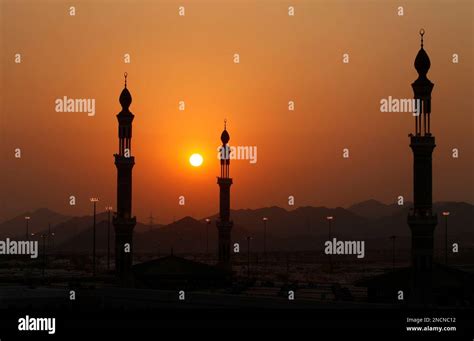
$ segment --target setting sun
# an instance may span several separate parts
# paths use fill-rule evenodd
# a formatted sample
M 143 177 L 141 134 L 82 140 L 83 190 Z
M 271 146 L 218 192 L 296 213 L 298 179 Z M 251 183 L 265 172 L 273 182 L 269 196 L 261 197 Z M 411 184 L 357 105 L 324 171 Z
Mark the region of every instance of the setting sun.
M 203 162 L 203 157 L 199 154 L 195 153 L 190 156 L 189 161 L 192 166 L 197 167 L 201 166 Z

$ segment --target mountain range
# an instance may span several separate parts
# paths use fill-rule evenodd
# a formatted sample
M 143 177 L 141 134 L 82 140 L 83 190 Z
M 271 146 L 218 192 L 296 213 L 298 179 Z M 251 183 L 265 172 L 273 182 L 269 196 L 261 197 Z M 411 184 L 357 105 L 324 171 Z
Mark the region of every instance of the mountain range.
M 232 210 L 231 215 L 234 225 L 232 232 L 233 241 L 247 246 L 247 236 L 251 237 L 252 248 L 259 250 L 263 247 L 264 232 L 263 217 L 268 218 L 266 238 L 267 250 L 313 250 L 321 247 L 323 241 L 328 239 L 329 234 L 327 216 L 333 216 L 331 223 L 331 235 L 336 238 L 349 240 L 362 239 L 375 244 L 382 249 L 390 247 L 389 236 L 397 235 L 402 247 L 409 247 L 410 231 L 407 222 L 408 206 L 388 205 L 372 199 L 345 208 L 309 207 L 300 207 L 290 210 L 275 206 L 256 209 L 246 209 Z M 215 223 L 217 215 L 208 217 L 212 221 L 208 226 L 204 218 L 199 220 L 191 217 L 186 217 L 167 225 L 155 225 L 151 227 L 137 221 L 134 237 L 134 247 L 137 252 L 155 252 L 169 253 L 172 249 L 176 252 L 206 252 L 208 242 L 210 252 L 214 253 L 217 241 L 217 229 Z M 55 234 L 54 239 L 55 248 L 62 252 L 89 252 L 92 241 L 92 216 L 68 217 L 43 208 L 36 211 L 21 215 L 0 224 L 0 238 L 11 237 L 24 238 L 25 224 L 24 215 L 30 215 L 30 230 L 38 233 L 47 232 L 48 222 Z M 435 231 L 435 239 L 438 244 L 444 240 L 444 218 L 440 212 L 449 211 L 448 229 L 450 238 L 461 240 L 466 245 L 474 246 L 474 205 L 462 202 L 439 202 L 434 204 L 434 209 L 438 214 L 438 226 Z M 96 215 L 96 240 L 98 252 L 107 250 L 107 213 L 103 212 Z M 111 225 L 111 247 L 113 250 L 114 229 Z

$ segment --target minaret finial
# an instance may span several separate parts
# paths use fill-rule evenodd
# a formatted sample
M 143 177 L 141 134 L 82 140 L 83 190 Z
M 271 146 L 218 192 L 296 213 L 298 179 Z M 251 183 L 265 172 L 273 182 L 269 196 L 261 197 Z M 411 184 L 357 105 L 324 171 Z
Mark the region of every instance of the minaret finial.
M 125 85 L 124 83 L 125 89 L 127 86 L 127 78 L 128 74 L 126 71 L 124 74 L 124 81 Z
M 419 32 L 421 39 L 421 48 L 423 48 L 423 37 L 425 33 L 425 31 L 422 27 Z
M 224 119 L 224 130 L 226 130 L 226 125 L 227 119 Z

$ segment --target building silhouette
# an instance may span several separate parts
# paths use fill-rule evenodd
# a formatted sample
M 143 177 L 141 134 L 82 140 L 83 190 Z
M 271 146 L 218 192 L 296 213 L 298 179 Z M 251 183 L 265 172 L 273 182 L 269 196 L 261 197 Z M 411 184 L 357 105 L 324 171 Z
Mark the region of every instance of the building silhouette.
M 433 262 L 434 230 L 437 224 L 437 214 L 433 211 L 432 196 L 432 153 L 435 147 L 435 139 L 430 130 L 431 94 L 434 84 L 426 77 L 431 64 L 428 55 L 423 47 L 423 40 L 424 30 L 420 30 L 421 40 L 421 47 L 415 59 L 414 66 L 418 73 L 418 77 L 412 84 L 414 99 L 420 101 L 419 111 L 415 116 L 415 134 L 409 134 L 411 147 L 413 154 L 413 206 L 408 215 L 407 221 L 412 234 L 411 257 L 411 267 L 395 269 L 390 272 L 356 282 L 357 286 L 367 287 L 369 301 L 376 302 L 394 302 L 403 303 L 407 302 L 417 305 L 435 304 L 440 305 L 474 305 L 474 276 L 458 269 Z
M 230 136 L 226 128 L 226 120 L 224 123 L 224 129 L 221 136 L 222 145 L 220 151 L 220 176 L 216 179 L 219 186 L 219 216 L 216 222 L 216 224 L 218 231 L 218 266 L 226 270 L 231 271 L 231 231 L 233 226 L 233 222 L 230 218 L 230 188 L 232 184 L 232 179 L 230 176 L 230 148 L 228 144 Z
M 419 292 L 415 296 L 422 300 L 425 294 L 429 294 L 430 282 L 430 276 L 433 266 L 433 242 L 434 230 L 437 224 L 437 216 L 432 207 L 432 153 L 435 147 L 435 137 L 431 134 L 430 127 L 431 101 L 431 94 L 434 84 L 426 77 L 430 67 L 430 60 L 423 46 L 423 40 L 424 30 L 420 30 L 421 47 L 415 59 L 414 65 L 418 73 L 418 78 L 411 84 L 414 94 L 414 99 L 419 102 L 419 111 L 415 117 L 415 133 L 410 135 L 410 146 L 413 152 L 413 206 L 408 216 L 408 223 L 411 229 L 412 241 L 411 261 L 414 272 L 414 290 Z
M 118 129 L 119 141 L 119 150 L 118 154 L 114 154 L 117 171 L 117 210 L 113 218 L 113 224 L 115 228 L 115 265 L 116 273 L 121 280 L 127 280 L 131 274 L 131 270 L 133 254 L 133 230 L 136 224 L 136 217 L 132 216 L 132 170 L 135 163 L 134 158 L 131 154 L 132 122 L 135 116 L 128 110 L 132 100 L 131 94 L 127 88 L 127 73 L 125 73 L 125 84 L 119 98 L 122 109 L 120 113 L 116 115 L 119 125 Z

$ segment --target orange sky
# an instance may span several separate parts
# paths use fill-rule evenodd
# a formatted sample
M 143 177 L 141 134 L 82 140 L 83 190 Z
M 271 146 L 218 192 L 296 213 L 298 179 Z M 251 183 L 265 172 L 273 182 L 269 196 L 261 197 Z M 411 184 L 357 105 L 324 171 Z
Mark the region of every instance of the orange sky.
M 215 151 L 226 117 L 232 145 L 258 146 L 258 162 L 238 161 L 231 162 L 231 175 L 234 179 L 231 204 L 233 208 L 254 208 L 276 204 L 291 210 L 287 203 L 288 195 L 295 196 L 296 206 L 312 205 L 343 206 L 371 198 L 391 203 L 401 194 L 411 201 L 412 183 L 412 159 L 408 134 L 413 131 L 414 120 L 408 113 L 381 113 L 379 107 L 382 97 L 412 98 L 411 82 L 418 77 L 412 63 L 420 46 L 418 32 L 422 26 L 426 31 L 425 46 L 433 64 L 428 76 L 434 83 L 431 123 L 437 144 L 434 154 L 434 200 L 474 201 L 474 156 L 472 106 L 473 84 L 473 4 L 469 1 L 292 1 L 296 11 L 294 18 L 287 15 L 288 1 L 24 1 L 0 0 L 1 42 L 0 135 L 2 164 L 1 168 L 0 221 L 28 210 L 45 207 L 70 215 L 81 215 L 91 212 L 89 196 L 99 196 L 102 206 L 115 204 L 116 171 L 113 156 L 118 147 L 116 114 L 120 111 L 118 98 L 123 86 L 123 72 L 129 72 L 128 82 L 133 101 L 130 109 L 135 115 L 132 150 L 136 163 L 133 173 L 134 211 L 140 221 L 145 221 L 150 212 L 162 223 L 188 215 L 201 217 L 218 211 L 218 162 Z M 63 97 L 96 99 L 96 117 L 89 117 L 84 113 L 56 113 L 54 100 Z M 187 160 L 193 152 L 203 153 L 205 164 L 200 168 L 192 168 Z M 288 100 L 296 101 L 296 111 L 287 111 Z M 22 159 L 14 159 L 14 148 L 22 148 Z M 350 159 L 342 159 L 342 148 L 350 148 Z M 460 158 L 451 158 L 451 148 L 459 148 Z M 123 53 L 131 54 L 131 64 L 123 64 Z M 77 196 L 77 206 L 69 206 L 69 195 Z M 22 53 L 22 64 L 14 64 L 15 53 Z M 241 64 L 233 64 L 233 53 L 240 53 Z M 186 7 L 186 17 L 177 16 L 180 5 Z M 342 53 L 349 53 L 350 63 L 342 64 Z M 186 101 L 186 111 L 178 111 L 179 100 Z M 180 194 L 186 197 L 185 207 L 177 205 Z M 451 63 L 452 53 L 459 54 L 459 64 Z M 70 5 L 76 6 L 76 17 L 69 16 Z M 397 16 L 397 8 L 404 5 L 404 17 Z

